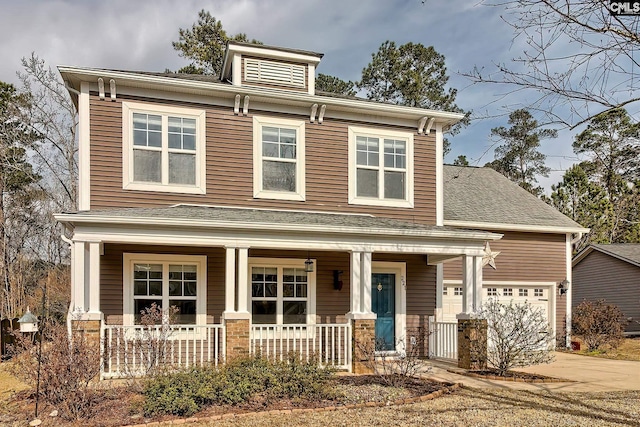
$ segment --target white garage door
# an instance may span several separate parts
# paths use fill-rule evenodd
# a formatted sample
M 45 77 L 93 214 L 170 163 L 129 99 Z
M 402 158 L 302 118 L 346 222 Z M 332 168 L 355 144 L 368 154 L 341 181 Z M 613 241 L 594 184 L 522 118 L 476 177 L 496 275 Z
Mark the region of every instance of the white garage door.
M 549 287 L 543 287 L 539 285 L 499 285 L 492 284 L 483 286 L 483 302 L 490 298 L 496 298 L 501 302 L 508 304 L 511 299 L 517 304 L 527 301 L 534 307 L 539 307 L 548 319 L 552 309 L 551 300 L 549 293 Z M 443 319 L 445 322 L 456 321 L 456 314 L 462 313 L 462 285 L 445 284 L 443 288 Z

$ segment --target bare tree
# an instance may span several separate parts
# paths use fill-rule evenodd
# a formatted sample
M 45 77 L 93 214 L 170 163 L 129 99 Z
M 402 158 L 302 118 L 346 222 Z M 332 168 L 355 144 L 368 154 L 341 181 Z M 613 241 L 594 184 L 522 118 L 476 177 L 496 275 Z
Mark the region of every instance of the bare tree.
M 511 369 L 546 363 L 550 363 L 553 359 L 551 352 L 555 339 L 551 328 L 541 309 L 532 307 L 530 303 L 516 304 L 511 301 L 507 304 L 503 304 L 491 298 L 481 309 L 480 317 L 487 320 L 487 363 L 497 370 L 499 375 L 503 375 Z
M 617 16 L 609 12 L 609 1 L 595 0 L 484 0 L 483 4 L 503 9 L 507 12 L 501 17 L 514 29 L 514 45 L 526 45 L 525 50 L 509 64 L 503 63 L 495 64 L 495 69 L 475 68 L 465 75 L 478 83 L 494 83 L 510 85 L 516 90 L 531 89 L 540 94 L 527 108 L 545 113 L 549 123 L 559 123 L 571 128 L 581 125 L 600 113 L 640 101 L 639 61 L 634 53 L 640 45 L 640 16 Z

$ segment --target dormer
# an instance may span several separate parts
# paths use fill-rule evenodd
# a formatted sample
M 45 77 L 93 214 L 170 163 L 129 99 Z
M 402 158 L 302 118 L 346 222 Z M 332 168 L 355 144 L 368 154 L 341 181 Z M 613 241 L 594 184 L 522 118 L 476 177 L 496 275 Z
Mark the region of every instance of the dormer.
M 221 81 L 228 81 L 235 86 L 247 86 L 273 88 L 307 93 L 311 95 L 315 95 L 315 69 L 324 54 L 307 51 L 238 42 L 228 42 L 225 54 L 221 75 Z

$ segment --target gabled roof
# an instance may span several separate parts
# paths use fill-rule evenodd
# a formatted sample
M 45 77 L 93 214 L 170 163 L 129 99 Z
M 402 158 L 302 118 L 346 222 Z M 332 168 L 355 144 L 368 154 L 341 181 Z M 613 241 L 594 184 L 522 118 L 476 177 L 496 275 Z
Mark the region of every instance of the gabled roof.
M 465 167 L 445 165 L 443 169 L 444 187 L 444 224 L 469 228 L 480 228 L 502 230 L 571 233 L 589 232 L 588 230 L 531 194 L 493 169 L 480 167 Z
M 574 266 L 583 260 L 584 258 L 595 250 L 634 265 L 640 268 L 640 244 L 625 243 L 621 244 L 592 244 L 583 250 L 574 257 L 572 264 Z

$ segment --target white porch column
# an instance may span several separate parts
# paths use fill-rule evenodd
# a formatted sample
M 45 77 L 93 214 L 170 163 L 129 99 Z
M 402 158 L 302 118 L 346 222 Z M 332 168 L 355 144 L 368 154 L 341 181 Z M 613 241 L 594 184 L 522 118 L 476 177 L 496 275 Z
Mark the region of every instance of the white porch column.
M 467 256 L 463 256 L 463 276 L 462 315 L 467 317 L 471 314 L 480 311 L 482 307 L 482 271 L 483 265 L 481 256 Z
M 466 314 L 470 314 L 472 312 L 474 293 L 474 271 L 473 258 L 470 256 L 463 256 L 462 262 L 463 274 L 463 283 L 462 306 L 462 313 Z
M 225 308 L 224 313 L 230 313 L 235 312 L 235 293 L 236 279 L 235 275 L 236 271 L 236 247 L 226 247 L 225 270 Z
M 443 263 L 436 264 L 436 306 L 434 316 L 435 314 L 436 321 L 441 322 L 443 319 L 443 293 L 444 285 L 443 287 L 444 274 Z
M 368 314 L 372 313 L 371 291 L 372 269 L 372 252 L 363 252 L 361 255 L 361 281 L 360 279 L 361 287 L 361 312 Z
M 353 314 L 361 313 L 361 252 L 351 252 L 350 279 L 350 313 Z
M 85 242 L 73 241 L 73 251 L 72 249 L 73 259 L 72 282 L 72 288 L 74 305 L 73 310 L 74 316 L 85 312 Z
M 474 287 L 473 307 L 472 308 L 473 312 L 479 312 L 482 308 L 482 295 L 483 281 L 482 277 L 483 267 L 483 261 L 481 256 L 474 256 L 473 259 L 474 281 L 473 279 Z
M 248 274 L 248 248 L 238 248 L 238 289 L 237 293 L 238 297 L 238 313 L 249 315 L 248 306 L 248 291 L 250 284 Z
M 89 295 L 89 312 L 93 314 L 97 314 L 101 313 L 100 306 L 100 270 L 101 242 L 91 242 L 88 244 L 89 248 L 89 279 L 88 283 Z

